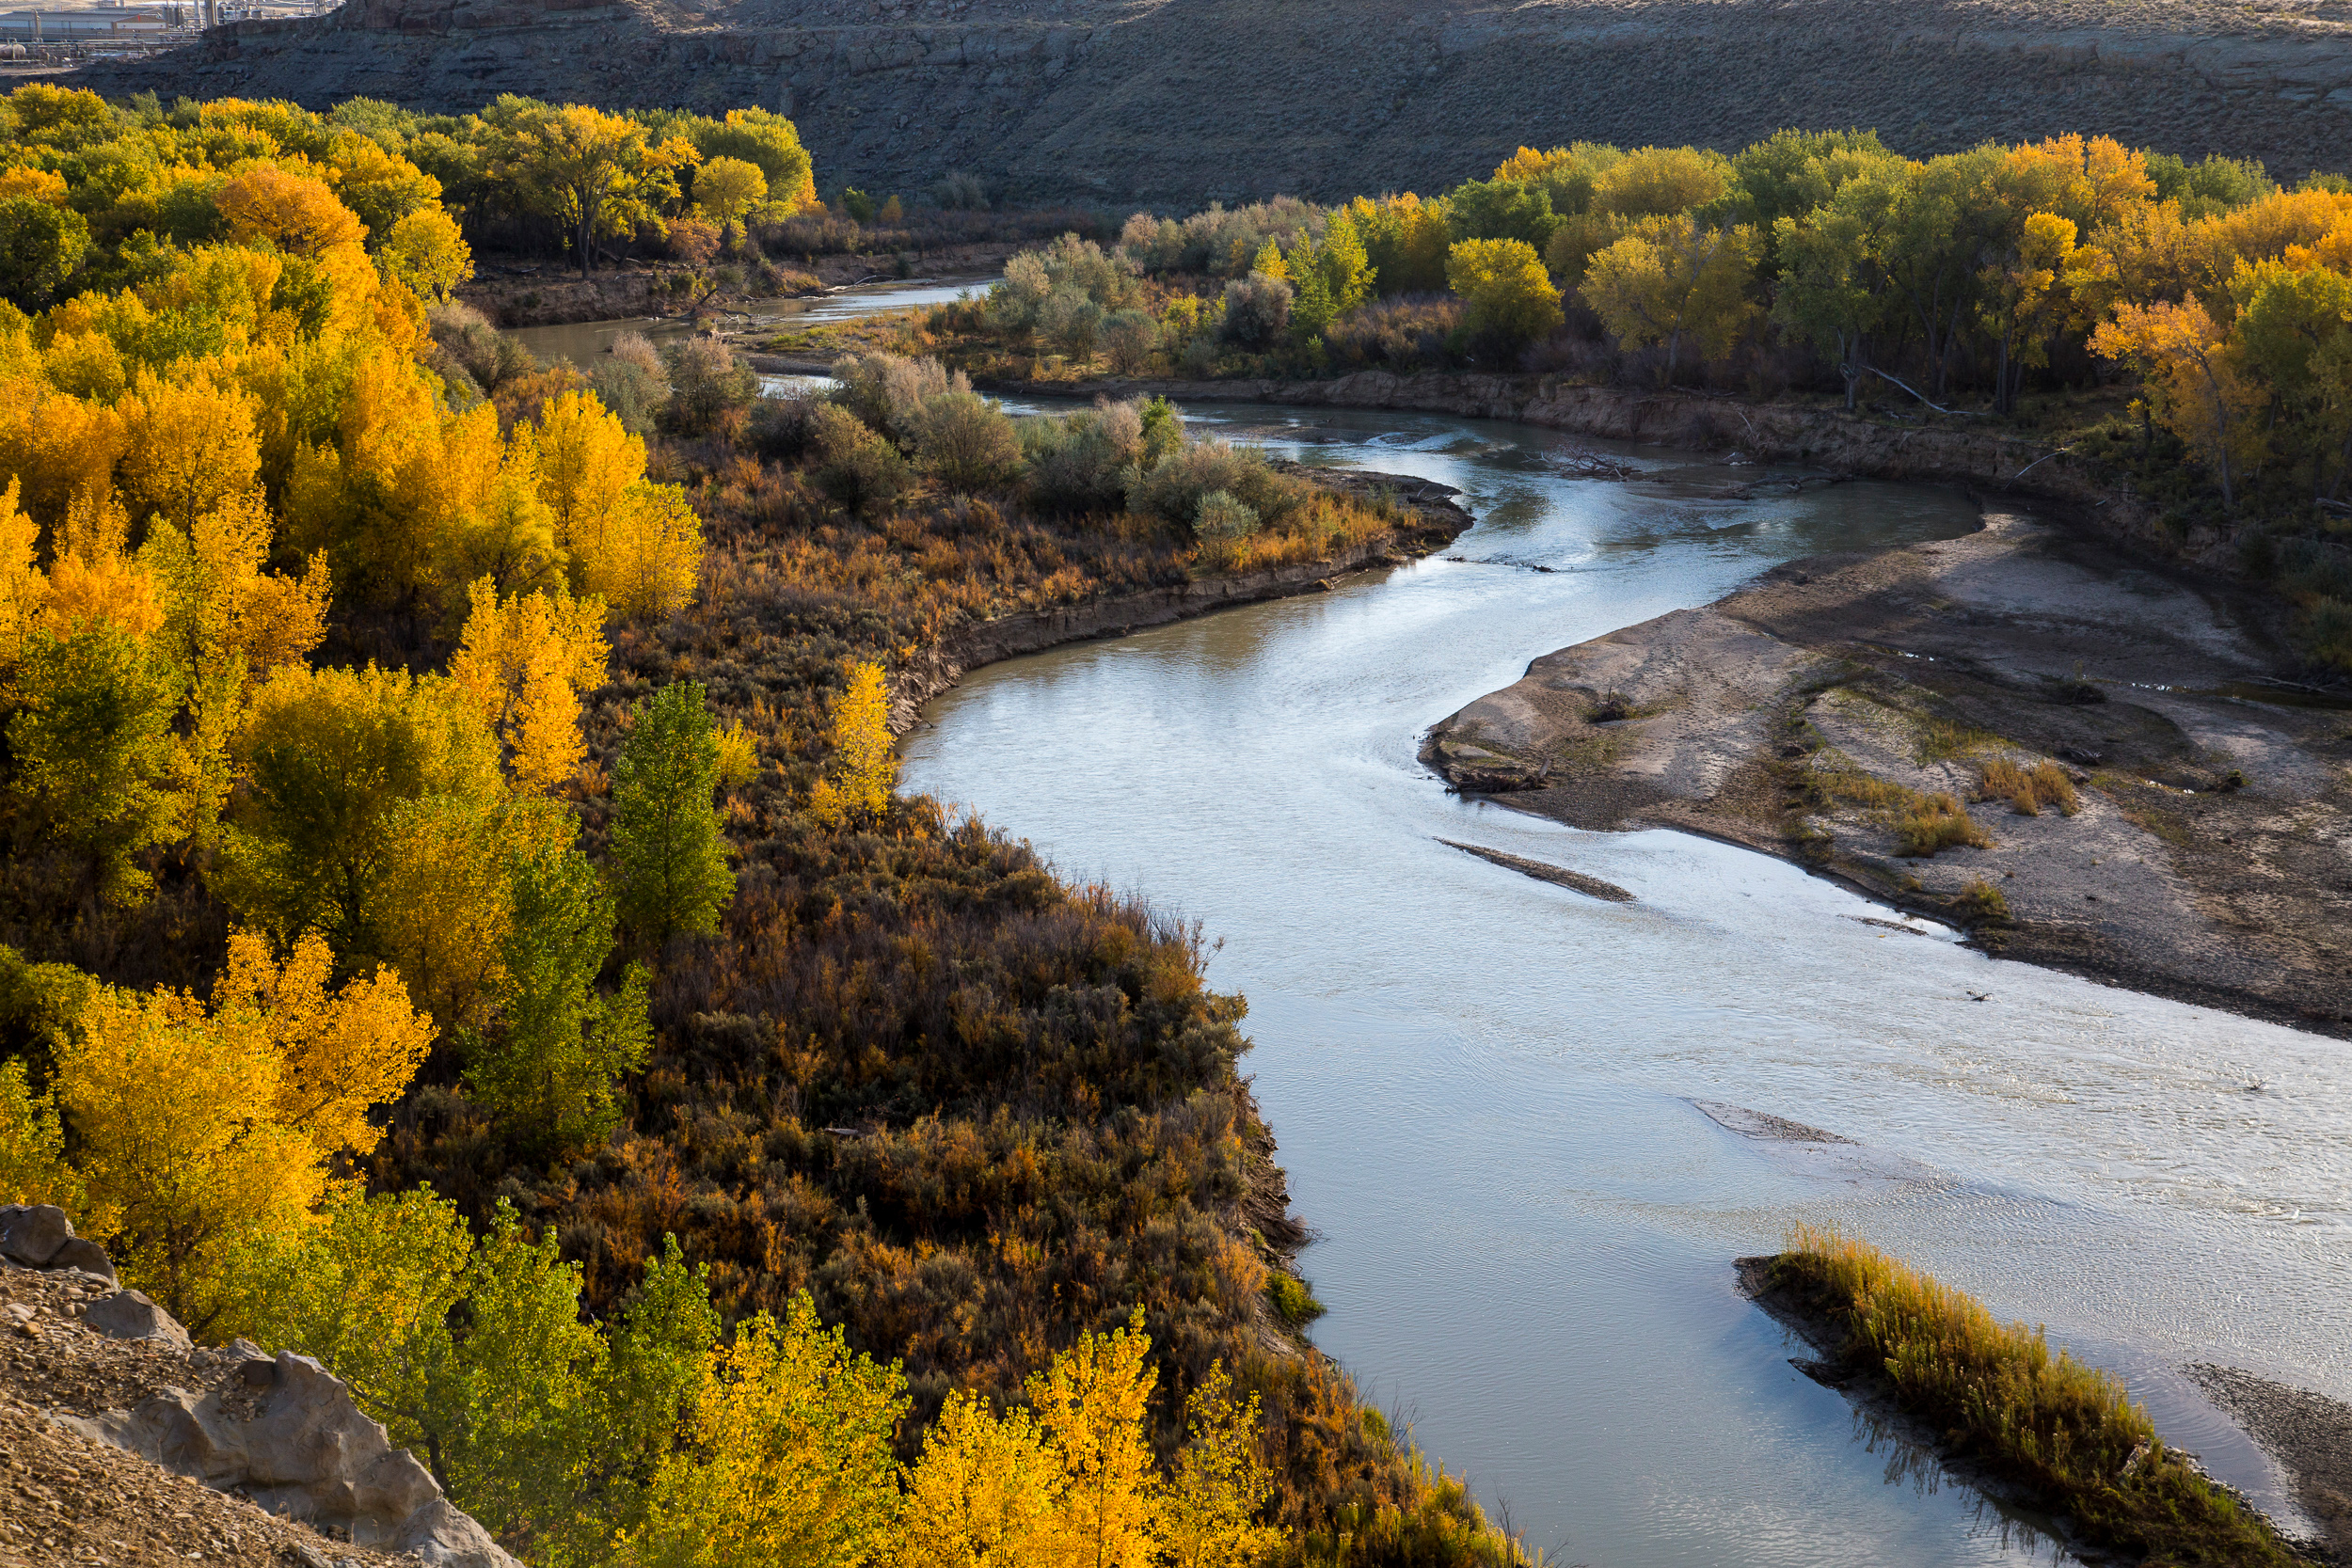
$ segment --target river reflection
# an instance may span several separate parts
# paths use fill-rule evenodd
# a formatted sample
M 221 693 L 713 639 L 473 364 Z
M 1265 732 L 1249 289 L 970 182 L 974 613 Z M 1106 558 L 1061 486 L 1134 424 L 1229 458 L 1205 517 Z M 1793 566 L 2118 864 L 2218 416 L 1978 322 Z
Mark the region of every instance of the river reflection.
M 1974 508 L 1953 492 L 1861 483 L 1792 494 L 1773 471 L 1634 450 L 1635 483 L 1593 483 L 1561 471 L 1582 443 L 1515 426 L 1422 416 L 1207 408 L 1201 420 L 1313 461 L 1414 473 L 1460 487 L 1480 522 L 1449 554 L 1298 598 L 992 667 L 937 703 L 905 746 L 906 782 L 1035 841 L 1066 873 L 1141 889 L 1223 938 L 1210 979 L 1249 998 L 1253 1072 L 1302 1212 L 1322 1236 L 1303 1262 L 1329 1313 L 1314 1334 L 1383 1404 L 1414 1414 L 1418 1440 L 1565 1560 L 1613 1564 L 1965 1564 L 2051 1560 L 1966 1487 L 1922 1487 L 1859 1441 L 1845 1400 L 1789 1368 L 1780 1330 L 1735 1291 L 1730 1259 L 1775 1247 L 1791 1220 L 1837 1225 L 1879 1242 L 2125 1375 L 2167 1433 L 2266 1505 L 2283 1504 L 2270 1466 L 2171 1368 L 2214 1358 L 2340 1395 L 2352 1391 L 2352 1292 L 2345 1276 L 2352 1096 L 2339 1043 L 1986 958 L 1942 936 L 1866 924 L 1888 912 L 1784 863 L 1680 833 L 1589 834 L 1451 796 L 1414 761 L 1419 732 L 1557 647 L 1718 595 L 1779 560 L 1966 531 Z M 1842 1164 L 1725 1130 L 1688 1099 L 1749 1106 L 1860 1140 L 1874 1159 Z M 1633 904 L 1602 903 L 1447 848 L 1449 837 L 1576 869 L 1633 891 Z

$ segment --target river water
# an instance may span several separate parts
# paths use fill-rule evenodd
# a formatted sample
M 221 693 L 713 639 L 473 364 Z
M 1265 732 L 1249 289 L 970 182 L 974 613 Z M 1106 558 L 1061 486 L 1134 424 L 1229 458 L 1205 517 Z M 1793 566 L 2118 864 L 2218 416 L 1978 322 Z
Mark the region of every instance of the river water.
M 991 278 L 954 280 L 920 279 L 841 288 L 821 295 L 758 301 L 755 312 L 727 318 L 732 326 L 774 329 L 837 323 L 884 311 L 949 303 L 968 293 L 985 293 Z M 563 357 L 582 368 L 610 348 L 614 338 L 625 332 L 641 333 L 658 344 L 691 334 L 695 325 L 686 318 L 631 318 L 516 328 L 507 333 L 545 362 Z
M 1142 890 L 1220 938 L 1209 979 L 1249 999 L 1255 1085 L 1315 1242 L 1301 1263 L 1328 1311 L 1312 1337 L 1530 1542 L 1590 1564 L 1968 1564 L 2055 1560 L 2051 1541 L 1873 1433 L 1787 1360 L 1804 1350 L 1734 1291 L 1732 1259 L 1774 1248 L 1792 1221 L 1834 1224 L 1881 1243 L 2124 1374 L 2171 1439 L 2289 1518 L 2273 1468 L 2174 1370 L 2211 1358 L 2343 1397 L 2352 1394 L 2352 1090 L 2341 1043 L 1984 958 L 1922 922 L 1889 930 L 1890 911 L 1773 860 L 1677 832 L 1586 833 L 1450 795 L 1414 759 L 1421 732 L 1552 649 L 1721 594 L 1772 563 L 1820 551 L 1953 536 L 1975 526 L 1958 493 L 1861 483 L 1764 501 L 1708 499 L 1735 476 L 1711 460 L 1641 449 L 1631 484 L 1569 478 L 1553 460 L 1589 444 L 1518 426 L 1420 415 L 1199 408 L 1195 420 L 1314 462 L 1413 473 L 1458 486 L 1478 523 L 1444 559 L 1351 578 L 1334 591 L 1008 662 L 969 675 L 904 743 L 904 782 L 1034 841 L 1065 874 Z M 1748 1106 L 1859 1140 L 1838 1157 L 1729 1132 L 1692 1101 Z M 1634 892 L 1632 904 L 1605 904 L 1462 854 L 1448 837 L 1586 871 Z

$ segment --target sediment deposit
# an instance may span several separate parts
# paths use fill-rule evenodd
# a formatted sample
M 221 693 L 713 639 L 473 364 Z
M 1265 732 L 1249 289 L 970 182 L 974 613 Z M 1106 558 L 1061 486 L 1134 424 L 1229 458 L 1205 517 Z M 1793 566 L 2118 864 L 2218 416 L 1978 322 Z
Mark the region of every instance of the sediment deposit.
M 1820 557 L 1787 564 L 1717 604 L 1666 615 L 1535 659 L 1522 680 L 1474 703 L 1433 728 L 1423 756 L 1457 785 L 1586 829 L 1678 826 L 1789 858 L 1900 904 L 1970 925 L 1987 948 L 2109 981 L 2345 1035 L 2352 1023 L 2352 710 L 2276 681 L 2282 660 L 2263 606 L 2217 582 L 2121 556 L 2081 530 L 2010 507 L 1989 512 L 1979 534 L 1878 554 Z M 1961 806 L 1986 842 L 1907 854 L 1899 818 L 1940 794 Z M 2048 766 L 2069 781 L 2073 809 L 2047 797 L 2031 815 L 1986 789 L 1987 768 L 2001 762 L 2026 771 Z

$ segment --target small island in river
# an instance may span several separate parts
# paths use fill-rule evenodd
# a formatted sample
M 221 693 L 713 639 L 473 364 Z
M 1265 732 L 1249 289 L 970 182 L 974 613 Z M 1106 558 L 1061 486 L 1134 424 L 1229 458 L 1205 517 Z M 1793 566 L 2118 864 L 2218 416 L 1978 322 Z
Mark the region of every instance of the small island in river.
M 2130 987 L 2341 1035 L 2352 1029 L 2352 880 L 2342 847 L 2352 838 L 2352 710 L 2283 679 L 2271 610 L 2226 584 L 2122 556 L 2063 519 L 1990 505 L 1976 534 L 1885 552 L 1817 556 L 1783 565 L 1717 603 L 1656 618 L 1537 658 L 1519 682 L 1480 699 L 1432 728 L 1422 756 L 1456 787 L 1592 831 L 1669 826 L 1723 838 L 1797 862 L 1893 903 L 1964 924 L 1986 950 Z

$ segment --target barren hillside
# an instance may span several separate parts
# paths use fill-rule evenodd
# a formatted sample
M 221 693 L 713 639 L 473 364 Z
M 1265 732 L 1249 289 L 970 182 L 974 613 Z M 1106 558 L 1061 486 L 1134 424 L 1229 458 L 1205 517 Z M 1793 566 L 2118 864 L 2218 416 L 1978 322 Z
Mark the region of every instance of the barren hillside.
M 1380 187 L 1430 189 L 1484 171 L 1520 142 L 1743 143 L 1782 125 L 1870 126 L 1914 155 L 2071 129 L 2188 154 L 2255 155 L 2282 175 L 2352 164 L 2352 0 L 2231 5 L 2206 0 L 354 0 L 323 21 L 233 24 L 181 55 L 84 73 L 102 91 L 289 96 L 315 107 L 358 93 L 435 109 L 469 109 L 505 90 L 627 105 L 767 106 L 797 118 L 826 181 L 911 191 L 955 168 L 976 171 L 1014 199 L 1186 204 L 1287 190 L 1328 197 Z

